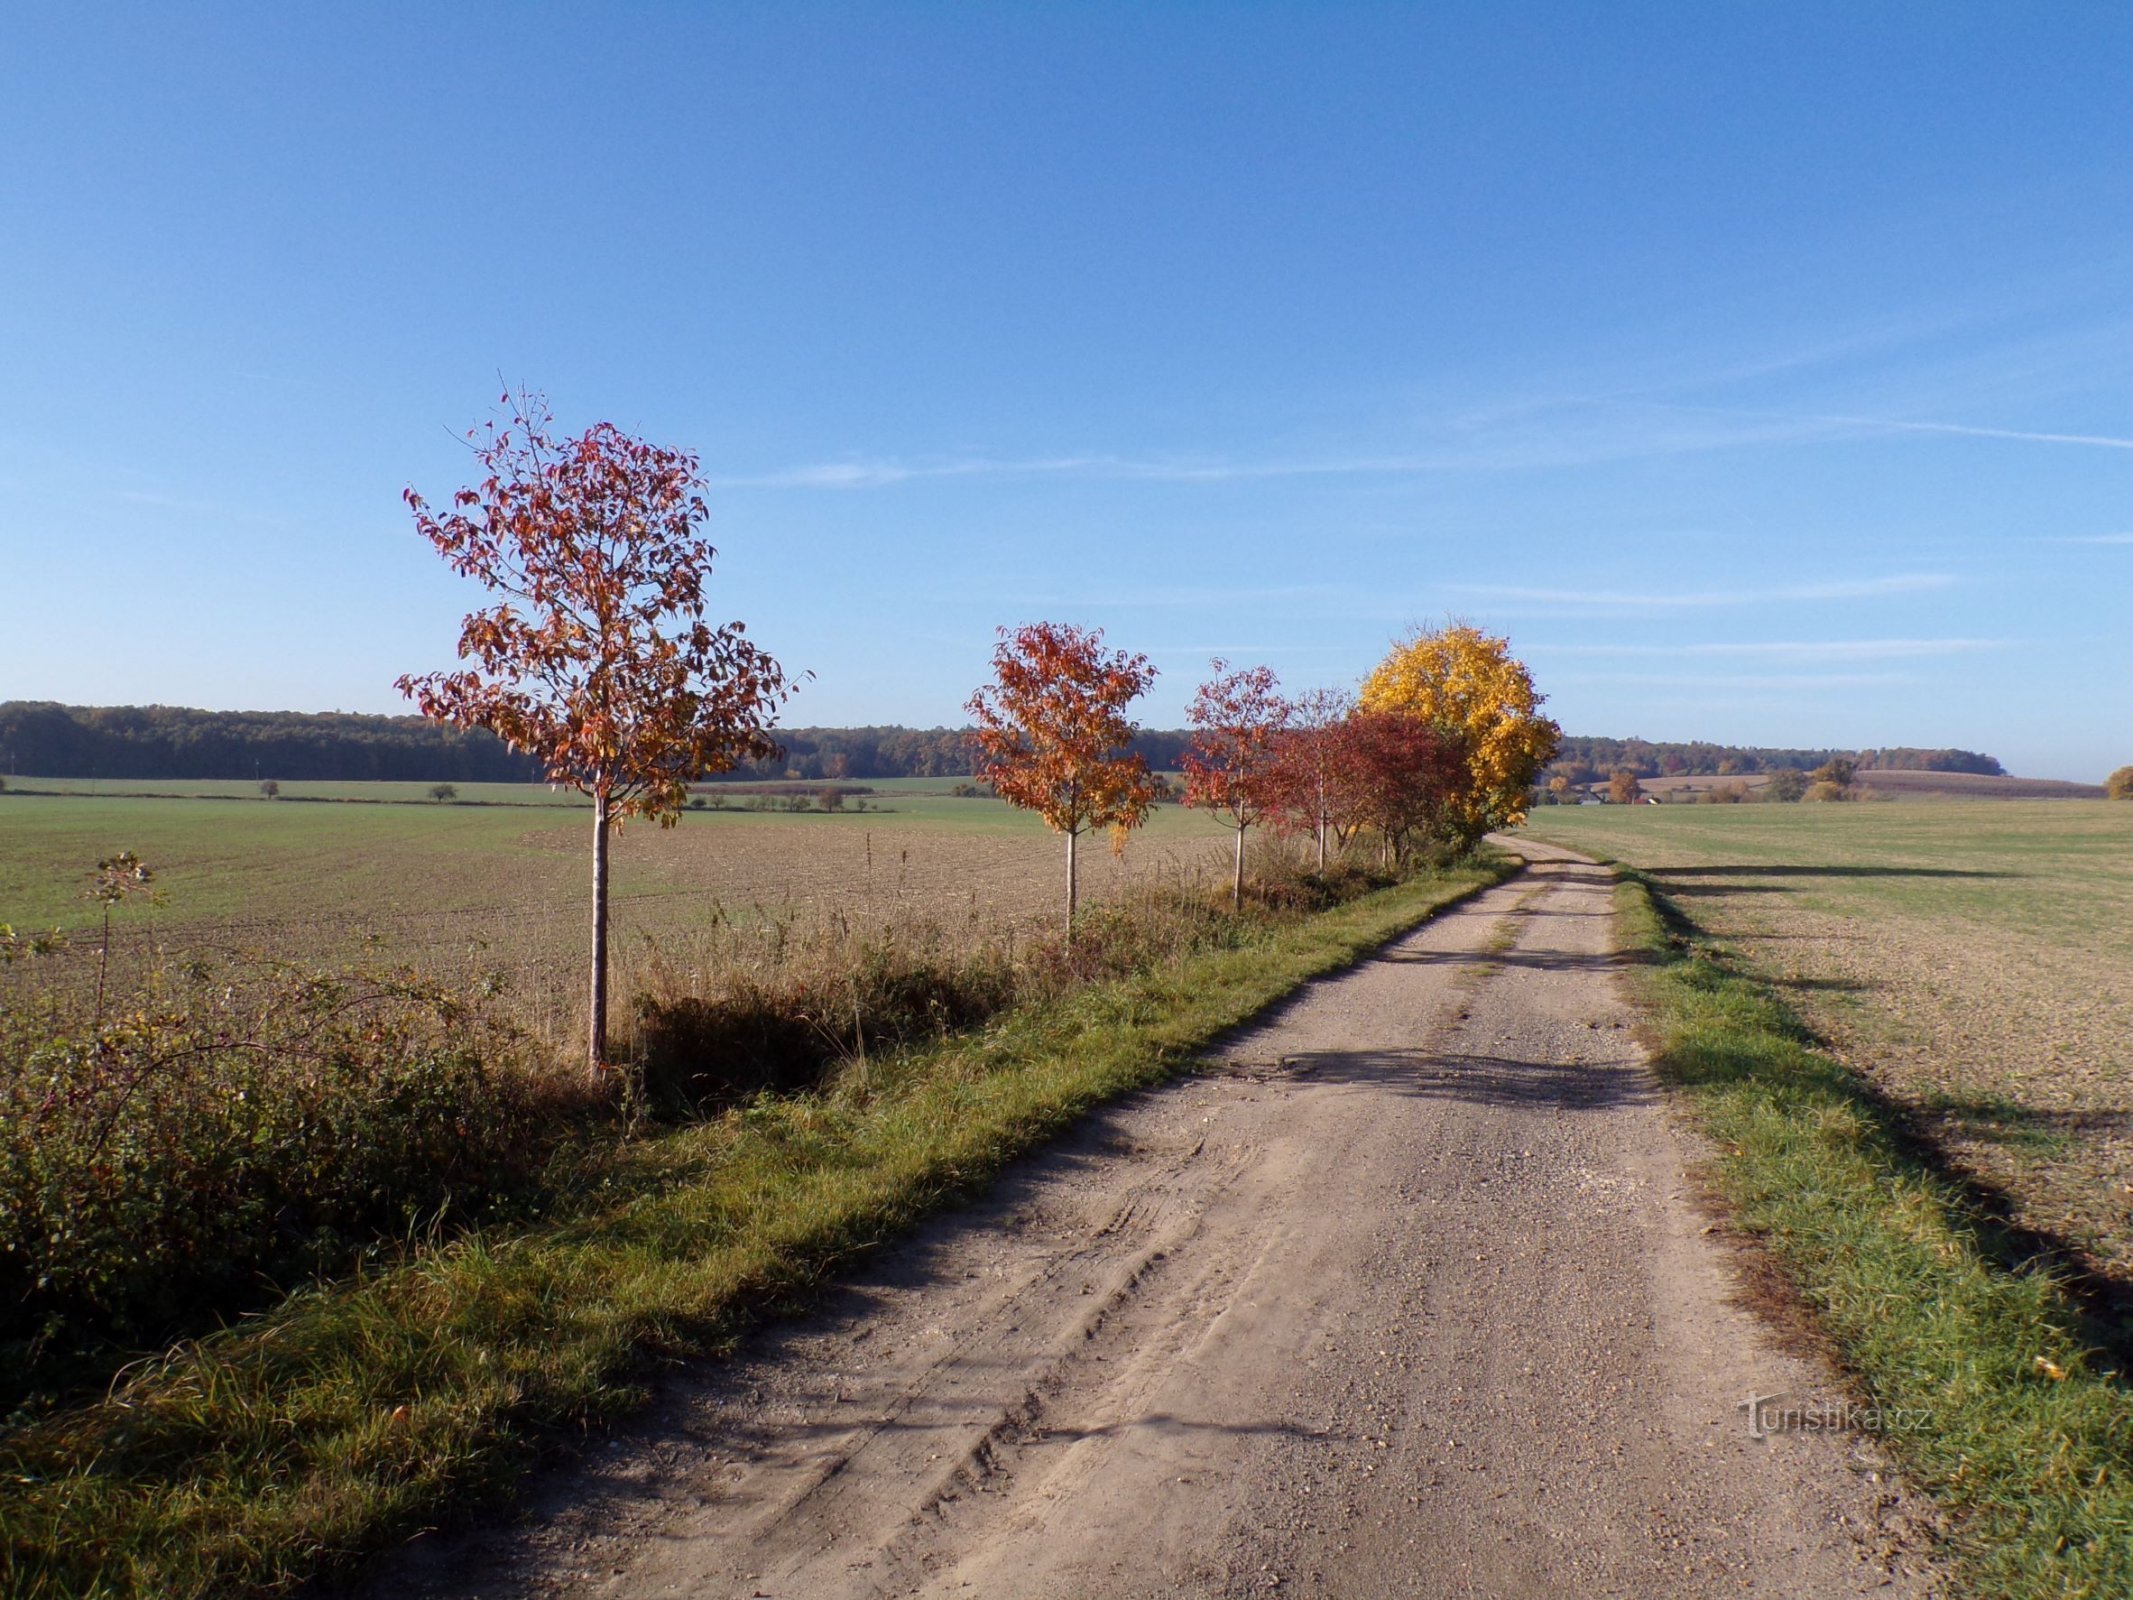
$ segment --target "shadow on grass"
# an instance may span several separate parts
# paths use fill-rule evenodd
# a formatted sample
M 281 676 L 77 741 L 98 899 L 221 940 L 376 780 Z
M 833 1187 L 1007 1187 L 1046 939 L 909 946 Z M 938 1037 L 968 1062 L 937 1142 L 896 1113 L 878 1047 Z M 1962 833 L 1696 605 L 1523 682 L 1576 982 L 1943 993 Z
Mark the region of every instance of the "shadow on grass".
M 1660 866 L 1646 869 L 1648 876 L 1670 883 L 1675 879 L 1733 876 L 1751 877 L 1979 879 L 2000 879 L 2024 876 L 2018 873 L 1986 870 L 1863 864 L 1839 864 L 1769 863 L 1695 866 Z
M 2122 1373 L 2133 1370 L 2133 1274 L 2104 1266 L 2065 1235 L 2022 1224 L 2014 1194 L 1961 1165 L 1940 1140 L 1955 1129 L 2019 1147 L 2048 1149 L 2077 1132 L 2133 1128 L 2133 1112 L 2114 1108 L 2077 1113 L 2041 1111 L 1990 1095 L 1971 1100 L 1944 1096 L 1918 1105 L 1900 1100 L 1843 1065 L 1823 1040 L 1784 1004 L 1775 984 L 1738 972 L 1727 959 L 1706 956 L 1702 933 L 1661 888 L 1645 880 L 1675 965 L 1690 960 L 1705 968 L 1712 986 L 1729 982 L 1769 996 L 1781 1036 L 1814 1052 L 1804 1070 L 1796 1055 L 1776 1063 L 1765 1050 L 1705 1045 L 1688 1052 L 1662 1053 L 1655 1065 L 1671 1081 L 1689 1087 L 1759 1081 L 1775 1096 L 1851 1109 L 1864 1118 L 1884 1147 L 1895 1175 L 1928 1181 L 1949 1196 L 1982 1257 L 2010 1274 L 2046 1272 L 2059 1284 L 2079 1324 L 2077 1334 Z
M 1820 978 L 1767 979 L 1773 986 L 1804 993 L 1855 993 L 1872 991 L 1876 985 L 1860 980 L 1830 977 Z
M 1920 1121 L 1934 1128 L 1953 1131 L 1967 1137 L 2034 1151 L 2050 1152 L 2060 1149 L 2077 1136 L 2097 1134 L 2119 1139 L 2133 1128 L 2133 1108 L 2109 1107 L 2064 1111 L 2033 1108 L 1996 1095 L 1965 1096 L 1937 1095 L 1921 1101 L 1915 1111 Z

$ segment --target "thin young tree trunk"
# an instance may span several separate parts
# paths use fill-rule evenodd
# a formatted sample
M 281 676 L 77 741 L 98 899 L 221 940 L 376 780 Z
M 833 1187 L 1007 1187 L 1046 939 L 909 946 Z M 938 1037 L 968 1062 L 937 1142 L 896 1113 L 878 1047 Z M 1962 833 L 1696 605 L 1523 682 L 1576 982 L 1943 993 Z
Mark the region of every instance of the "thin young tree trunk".
M 1233 911 L 1241 911 L 1242 891 L 1244 876 L 1245 842 L 1245 826 L 1241 823 L 1236 827 L 1235 856 L 1233 879 Z
M 1324 777 L 1320 775 L 1317 786 L 1316 825 L 1317 867 L 1322 876 L 1326 870 L 1327 850 L 1328 809 L 1326 802 Z
M 589 1072 L 597 1083 L 605 1067 L 607 1024 L 607 974 L 609 809 L 606 794 L 594 794 L 595 829 L 593 895 L 593 948 L 590 985 L 588 1057 Z
M 1076 870 L 1076 850 L 1078 830 L 1067 832 L 1067 913 L 1066 934 L 1068 942 L 1072 942 L 1074 921 L 1078 905 L 1078 888 Z
M 103 911 L 103 929 L 99 952 L 95 1001 L 95 1026 L 100 1034 L 104 1001 L 109 949 L 109 933 L 111 917 L 110 904 L 106 901 Z

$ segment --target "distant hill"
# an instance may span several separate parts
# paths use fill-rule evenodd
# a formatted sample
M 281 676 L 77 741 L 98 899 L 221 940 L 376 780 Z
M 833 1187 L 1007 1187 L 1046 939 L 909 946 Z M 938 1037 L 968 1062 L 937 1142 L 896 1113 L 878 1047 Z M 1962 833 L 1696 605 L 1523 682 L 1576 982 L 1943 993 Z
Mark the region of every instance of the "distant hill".
M 77 707 L 48 702 L 0 701 L 0 771 L 58 778 L 340 781 L 533 781 L 540 776 L 536 764 L 485 732 L 460 733 L 415 716 L 211 711 L 174 707 Z M 1750 777 L 1784 768 L 1811 769 L 1836 756 L 1857 761 L 1861 768 L 2005 777 L 1998 760 L 1972 751 L 1895 748 L 1880 750 L 1792 749 L 1571 736 L 1548 772 L 1581 783 L 1599 780 L 1623 766 L 1645 779 L 1701 776 Z M 972 770 L 965 729 L 888 726 L 780 729 L 783 759 L 745 764 L 729 776 L 742 781 L 964 776 Z M 1186 730 L 1143 730 L 1133 746 L 1154 768 L 1174 770 L 1190 736 Z

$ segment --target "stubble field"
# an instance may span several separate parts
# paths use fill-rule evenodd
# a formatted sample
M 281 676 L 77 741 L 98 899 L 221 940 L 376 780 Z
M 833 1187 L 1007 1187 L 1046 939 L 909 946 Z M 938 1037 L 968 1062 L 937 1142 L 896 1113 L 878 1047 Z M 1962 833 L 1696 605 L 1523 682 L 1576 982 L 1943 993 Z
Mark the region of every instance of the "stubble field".
M 1846 1063 L 1867 1077 L 1961 1170 L 2004 1197 L 2015 1221 L 2122 1286 L 2133 1287 L 2133 805 L 2071 802 L 1542 809 L 1532 821 L 1534 835 L 1640 867 L 1693 922 L 1727 943 L 1783 991 L 1797 1011 Z
M 280 801 L 245 798 L 249 785 L 201 785 L 182 799 L 92 794 L 0 793 L 0 918 L 20 931 L 60 926 L 74 941 L 62 956 L 18 965 L 5 982 L 78 983 L 93 970 L 96 910 L 81 897 L 98 859 L 131 848 L 154 868 L 161 905 L 125 905 L 114 918 L 113 971 L 138 974 L 149 962 L 264 955 L 297 961 L 402 963 L 442 978 L 505 984 L 533 1023 L 569 1031 L 589 945 L 590 809 L 537 785 L 460 786 L 489 804 L 418 803 L 422 785 L 289 785 Z M 682 966 L 729 956 L 735 935 L 895 930 L 962 943 L 1014 939 L 1058 913 L 1063 898 L 1064 846 L 1037 821 L 992 799 L 954 797 L 943 782 L 879 783 L 864 812 L 687 811 L 673 829 L 632 822 L 615 839 L 612 887 L 614 953 L 623 990 L 660 962 Z M 1204 815 L 1164 806 L 1117 856 L 1100 835 L 1081 842 L 1082 894 L 1098 901 L 1149 879 L 1217 868 L 1229 835 Z

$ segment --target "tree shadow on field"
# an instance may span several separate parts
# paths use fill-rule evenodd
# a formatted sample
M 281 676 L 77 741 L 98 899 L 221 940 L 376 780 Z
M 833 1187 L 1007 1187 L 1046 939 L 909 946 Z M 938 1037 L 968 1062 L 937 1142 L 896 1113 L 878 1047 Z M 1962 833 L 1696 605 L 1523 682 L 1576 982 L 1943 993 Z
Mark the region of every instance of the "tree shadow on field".
M 1650 876 L 1668 880 L 1733 876 L 1748 877 L 1793 877 L 1965 879 L 1992 879 L 2021 878 L 2024 874 L 1994 870 L 1855 864 L 1770 863 L 1693 866 L 1657 866 L 1645 869 Z
M 2103 1132 L 2122 1136 L 2133 1127 L 2133 1110 L 2116 1107 L 2064 1112 L 2027 1107 L 2001 1096 L 1900 1098 L 1869 1076 L 1846 1064 L 1831 1043 L 1794 1014 L 1786 1017 L 1786 1031 L 1819 1054 L 1821 1090 L 1857 1108 L 1885 1144 L 1896 1173 L 1922 1178 L 1951 1198 L 1953 1218 L 1985 1259 L 2008 1274 L 2046 1272 L 2057 1282 L 2075 1319 L 2078 1338 L 2106 1355 L 2120 1372 L 2133 1371 L 2133 1274 L 2104 1262 L 2067 1235 L 2025 1223 L 2016 1193 L 1978 1172 L 1948 1147 L 1951 1137 L 1993 1142 L 2046 1159 L 2075 1134 Z M 1674 901 L 1681 891 L 1663 884 L 1651 898 L 1673 948 L 1686 950 L 1702 932 Z M 1659 1071 L 1678 1082 L 1697 1082 L 1661 1057 Z M 1751 981 L 1778 991 L 1783 981 L 1752 974 Z
M 1796 977 L 1770 980 L 1775 987 L 1803 993 L 1859 993 L 1872 992 L 1878 986 L 1861 980 L 1833 977 L 1814 978 Z

